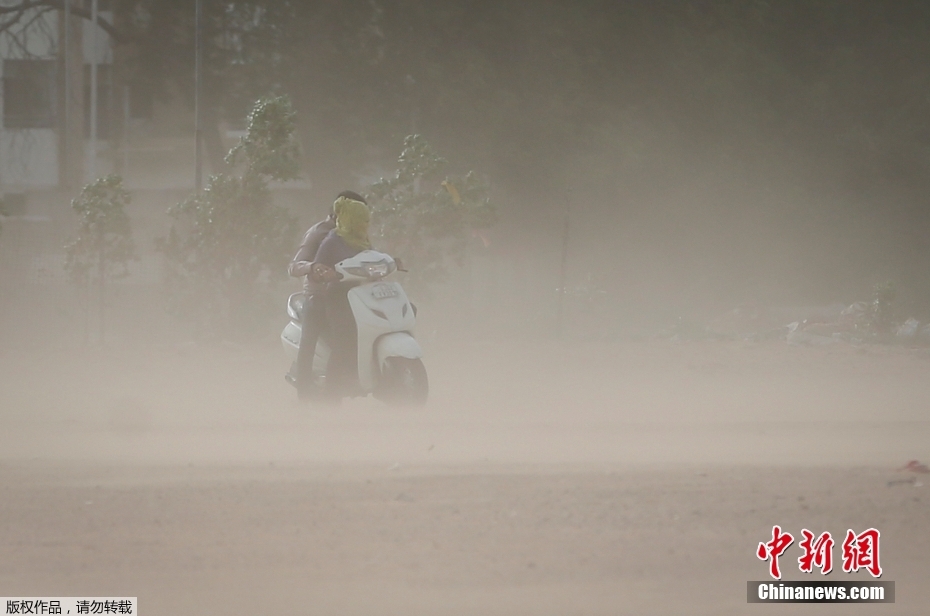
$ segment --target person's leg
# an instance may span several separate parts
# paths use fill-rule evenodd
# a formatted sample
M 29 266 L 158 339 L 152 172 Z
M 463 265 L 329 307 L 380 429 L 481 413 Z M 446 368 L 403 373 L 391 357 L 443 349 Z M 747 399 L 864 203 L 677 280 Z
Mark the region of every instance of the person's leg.
M 331 335 L 330 344 L 331 352 L 326 371 L 326 385 L 327 395 L 333 397 L 343 397 L 357 380 L 357 328 L 345 290 L 337 287 L 327 293 L 326 312 L 326 319 Z
M 316 347 L 325 317 L 325 306 L 318 296 L 315 300 L 312 296 L 307 298 L 302 316 L 301 331 L 301 338 L 298 352 L 296 372 L 298 399 L 305 400 L 312 396 L 315 392 L 312 373 Z

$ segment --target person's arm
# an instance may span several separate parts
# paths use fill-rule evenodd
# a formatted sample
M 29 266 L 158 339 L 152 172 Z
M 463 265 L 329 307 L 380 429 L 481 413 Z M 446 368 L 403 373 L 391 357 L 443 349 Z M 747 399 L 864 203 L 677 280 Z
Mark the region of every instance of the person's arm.
M 303 243 L 292 261 L 288 266 L 288 274 L 292 277 L 302 277 L 311 273 L 312 261 L 312 254 Z
M 299 277 L 310 275 L 312 271 L 312 262 L 323 240 L 326 236 L 330 229 L 326 220 L 313 226 L 305 235 L 297 253 L 288 267 L 288 274 L 293 277 Z
M 345 258 L 341 253 L 345 251 L 342 249 L 343 239 L 334 233 L 329 233 L 320 245 L 311 265 L 311 276 L 315 282 L 331 282 L 341 280 L 342 276 L 334 268 L 335 264 Z

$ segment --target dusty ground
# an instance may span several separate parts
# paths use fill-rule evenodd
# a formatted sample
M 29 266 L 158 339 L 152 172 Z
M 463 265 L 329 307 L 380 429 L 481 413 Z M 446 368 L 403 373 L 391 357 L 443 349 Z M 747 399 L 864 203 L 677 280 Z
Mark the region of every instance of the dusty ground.
M 255 348 L 163 345 L 136 355 L 119 350 L 0 351 L 0 595 L 139 596 L 142 614 L 845 614 L 850 613 L 925 614 L 930 603 L 930 485 L 887 484 L 907 476 L 892 469 L 911 459 L 930 460 L 930 356 L 925 351 L 887 348 L 797 348 L 778 343 L 684 343 L 538 344 L 433 342 L 427 350 L 433 400 L 424 411 L 393 410 L 373 401 L 354 401 L 335 411 L 298 406 L 282 378 L 287 363 L 272 340 Z M 768 567 L 753 554 L 776 523 L 798 537 L 803 527 L 841 537 L 847 529 L 879 528 L 884 579 L 897 582 L 895 605 L 746 605 L 746 581 L 765 579 Z M 798 579 L 796 543 L 781 561 L 787 579 Z

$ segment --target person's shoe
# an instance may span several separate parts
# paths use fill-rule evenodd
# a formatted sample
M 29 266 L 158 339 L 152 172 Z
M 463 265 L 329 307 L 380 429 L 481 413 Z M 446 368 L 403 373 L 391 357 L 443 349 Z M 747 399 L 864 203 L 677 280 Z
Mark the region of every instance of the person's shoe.
M 319 399 L 323 393 L 323 389 L 320 384 L 315 381 L 309 374 L 303 379 L 297 378 L 296 381 L 295 386 L 297 390 L 298 398 L 301 402 L 313 402 Z
M 342 396 L 341 394 L 324 389 L 318 391 L 318 395 L 313 399 L 313 403 L 317 405 L 329 407 L 337 407 L 341 406 L 342 400 Z
M 298 400 L 305 403 L 314 402 L 314 403 L 320 401 L 324 396 L 324 392 L 319 387 L 314 384 L 310 384 L 302 387 L 297 385 Z

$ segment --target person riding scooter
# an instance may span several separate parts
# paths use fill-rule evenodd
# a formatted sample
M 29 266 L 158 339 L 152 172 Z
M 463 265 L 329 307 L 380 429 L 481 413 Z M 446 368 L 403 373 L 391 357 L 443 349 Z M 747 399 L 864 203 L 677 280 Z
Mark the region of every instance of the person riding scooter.
M 313 280 L 326 285 L 322 294 L 326 325 L 331 338 L 330 343 L 332 350 L 326 367 L 325 394 L 328 399 L 337 400 L 348 393 L 349 384 L 357 381 L 357 330 L 347 296 L 348 287 L 340 282 L 342 276 L 334 270 L 336 264 L 371 248 L 368 232 L 370 213 L 367 203 L 359 194 L 348 195 L 344 194 L 335 201 L 336 225 L 323 240 L 313 260 L 311 271 Z
M 325 309 L 321 296 L 322 291 L 325 287 L 324 283 L 315 281 L 312 275 L 313 260 L 324 239 L 336 226 L 335 203 L 327 217 L 314 225 L 306 232 L 297 253 L 288 267 L 288 272 L 291 277 L 304 277 L 304 308 L 301 315 L 302 331 L 296 364 L 293 374 L 289 375 L 296 383 L 299 400 L 308 400 L 312 395 L 314 386 L 312 382 L 312 364 L 319 335 L 324 327 Z M 343 191 L 336 198 L 346 198 L 365 201 L 362 197 L 353 191 Z

